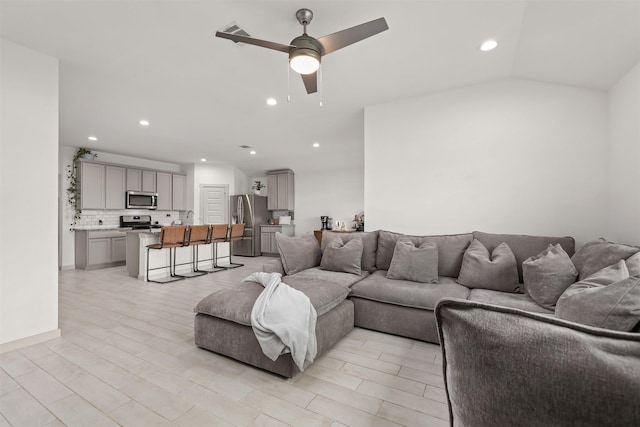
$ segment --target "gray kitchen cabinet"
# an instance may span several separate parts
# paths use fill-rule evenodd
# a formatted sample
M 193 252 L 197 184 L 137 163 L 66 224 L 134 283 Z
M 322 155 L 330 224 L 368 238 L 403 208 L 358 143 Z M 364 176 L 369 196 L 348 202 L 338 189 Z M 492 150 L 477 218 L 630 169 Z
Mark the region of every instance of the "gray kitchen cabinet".
M 267 178 L 268 210 L 282 210 L 293 211 L 295 206 L 294 173 L 290 170 L 267 171 Z
M 125 204 L 126 172 L 125 168 L 121 167 L 107 165 L 105 168 L 105 209 L 125 209 Z
M 156 171 L 135 169 L 131 168 L 127 168 L 126 189 L 130 191 L 156 192 Z
M 161 172 L 157 172 L 156 180 L 158 197 L 158 210 L 172 210 L 172 174 L 168 173 Z
M 278 249 L 275 236 L 276 232 L 279 232 L 285 235 L 290 237 L 294 236 L 295 226 L 293 225 L 261 225 L 261 252 L 265 255 L 278 255 Z
M 121 265 L 125 265 L 126 253 L 126 237 L 123 232 L 114 230 L 102 231 L 97 231 L 75 230 L 75 268 L 88 270 Z
M 113 238 L 111 240 L 111 262 L 124 262 L 126 259 L 126 236 L 121 237 Z
M 78 166 L 80 186 L 80 201 L 81 209 L 105 209 L 105 165 L 87 162 L 80 162 Z
M 121 167 L 89 162 L 80 162 L 77 167 L 79 168 L 80 194 L 80 204 L 82 210 L 107 209 L 124 209 L 124 205 L 126 182 L 125 168 Z
M 156 192 L 157 188 L 156 183 L 156 172 L 154 171 L 142 170 L 142 192 Z
M 181 175 L 173 174 L 172 177 L 172 210 L 186 210 L 187 206 L 186 199 L 186 175 Z

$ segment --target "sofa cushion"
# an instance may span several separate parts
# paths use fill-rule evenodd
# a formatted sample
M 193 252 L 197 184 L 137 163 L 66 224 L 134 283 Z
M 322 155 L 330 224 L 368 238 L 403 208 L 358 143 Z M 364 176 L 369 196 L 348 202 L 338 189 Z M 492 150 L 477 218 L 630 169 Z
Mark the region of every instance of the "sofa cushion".
M 372 272 L 376 270 L 376 255 L 378 244 L 378 231 L 368 232 L 342 232 L 338 233 L 327 230 L 323 230 L 321 249 L 323 253 L 329 243 L 336 239 L 340 239 L 346 243 L 353 239 L 360 239 L 363 244 L 363 248 L 361 265 L 361 269 L 364 271 Z
M 281 258 L 284 270 L 288 276 L 308 268 L 315 267 L 320 264 L 321 257 L 320 248 L 318 242 L 313 234 L 308 234 L 298 237 L 290 237 L 278 232 L 275 235 L 277 245 Z
M 475 231 L 473 233 L 474 238 L 478 240 L 491 252 L 501 243 L 505 243 L 509 246 L 515 257 L 518 271 L 519 281 L 523 283 L 523 276 L 522 263 L 530 257 L 540 253 L 547 248 L 549 244 L 560 244 L 566 253 L 571 257 L 575 251 L 575 240 L 571 237 L 555 237 L 535 236 L 511 234 L 498 234 Z
M 468 301 L 447 300 L 441 302 L 436 310 L 443 360 L 444 378 L 451 417 L 450 426 L 536 426 L 640 426 L 640 335 L 594 328 L 565 321 L 553 317 Z
M 557 302 L 556 313 L 559 318 L 592 326 L 621 331 L 632 331 L 640 322 L 640 276 L 632 276 L 607 285 L 580 282 L 574 287 L 570 287 Z M 624 265 L 623 261 L 619 262 Z
M 454 279 L 440 276 L 438 284 L 420 283 L 411 281 L 387 279 L 385 270 L 379 270 L 352 286 L 351 297 L 357 297 L 401 306 L 432 310 L 440 299 L 447 297 L 458 298 L 467 298 L 469 292 L 467 288 L 456 283 Z
M 247 326 L 251 326 L 251 312 L 256 299 L 265 288 L 256 282 L 242 282 L 236 285 L 215 292 L 202 299 L 196 306 L 193 311 L 227 320 Z M 304 283 L 293 283 L 284 278 L 282 282 L 306 294 L 319 316 L 323 315 L 345 300 L 349 293 L 349 288 L 330 282 L 313 281 Z
M 321 269 L 332 271 L 349 273 L 359 275 L 361 274 L 361 264 L 363 244 L 361 239 L 353 239 L 345 243 L 340 239 L 333 239 L 326 247 L 322 255 L 320 266 Z
M 536 303 L 531 297 L 526 294 L 504 292 L 485 289 L 471 289 L 468 300 L 472 301 L 517 309 L 537 313 L 553 315 L 554 312 L 543 307 Z
M 587 243 L 574 254 L 571 258 L 579 273 L 578 279 L 581 280 L 606 267 L 640 252 L 640 247 L 631 246 L 609 242 L 601 238 Z
M 438 250 L 435 243 L 425 241 L 418 248 L 409 240 L 401 239 L 397 241 L 392 260 L 386 277 L 390 279 L 405 280 L 424 283 L 438 283 Z
M 465 252 L 462 265 L 457 282 L 470 288 L 479 288 L 496 290 L 506 292 L 516 292 L 519 288 L 518 274 L 516 266 L 516 260 L 514 255 L 507 244 L 503 243 L 497 246 L 493 251 L 491 255 L 485 246 L 478 240 L 473 240 L 469 247 Z
M 437 244 L 438 252 L 438 276 L 457 277 L 459 274 L 463 256 L 466 249 L 469 245 L 473 238 L 471 234 L 446 235 L 432 236 L 412 236 L 381 230 L 378 235 L 378 244 L 376 260 L 376 268 L 383 270 L 388 270 L 390 266 L 396 243 L 401 238 L 410 240 L 418 247 L 426 241 Z
M 576 281 L 578 272 L 567 253 L 563 250 L 560 244 L 552 245 L 550 244 L 547 249 L 535 256 L 529 258 L 523 262 L 523 271 L 525 292 L 536 302 L 540 305 L 548 309 L 553 310 L 558 299 L 567 288 Z
M 360 275 L 356 275 L 348 273 L 324 270 L 318 267 L 307 269 L 290 276 L 283 277 L 283 281 L 286 283 L 290 283 L 297 284 L 307 282 L 313 282 L 319 284 L 326 282 L 334 283 L 344 287 L 349 287 L 361 280 L 369 275 L 369 273 L 363 270 Z

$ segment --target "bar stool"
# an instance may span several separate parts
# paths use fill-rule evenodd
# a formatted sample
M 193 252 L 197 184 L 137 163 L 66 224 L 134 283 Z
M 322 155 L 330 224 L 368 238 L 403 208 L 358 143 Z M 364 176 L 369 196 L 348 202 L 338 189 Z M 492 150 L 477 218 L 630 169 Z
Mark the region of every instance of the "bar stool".
M 227 269 L 226 266 L 222 266 L 218 265 L 218 243 L 223 243 L 227 242 L 229 230 L 228 224 L 212 224 L 211 227 L 211 236 L 210 240 L 212 244 L 212 257 L 214 270 L 209 270 L 209 272 L 217 272 L 222 271 Z
M 184 277 L 195 277 L 207 274 L 208 271 L 198 269 L 199 246 L 202 245 L 210 244 L 210 236 L 211 230 L 209 225 L 189 225 L 187 231 L 187 245 L 192 247 L 192 272 L 180 274 Z
M 159 283 L 168 283 L 186 278 L 175 274 L 175 250 L 176 248 L 185 246 L 187 242 L 187 227 L 182 225 L 180 226 L 162 226 L 160 234 L 160 242 L 158 243 L 147 245 L 146 270 L 146 275 L 147 281 Z M 169 277 L 156 280 L 151 280 L 149 277 L 149 271 L 152 270 L 168 268 L 166 266 L 158 267 L 151 269 L 149 267 L 149 254 L 151 249 L 158 250 L 166 249 L 169 248 Z
M 232 262 L 232 253 L 231 242 L 236 241 L 243 240 L 244 230 L 245 224 L 232 224 L 230 229 L 228 241 L 230 242 L 229 253 L 229 266 L 226 268 L 235 268 L 243 266 L 245 264 L 235 263 Z

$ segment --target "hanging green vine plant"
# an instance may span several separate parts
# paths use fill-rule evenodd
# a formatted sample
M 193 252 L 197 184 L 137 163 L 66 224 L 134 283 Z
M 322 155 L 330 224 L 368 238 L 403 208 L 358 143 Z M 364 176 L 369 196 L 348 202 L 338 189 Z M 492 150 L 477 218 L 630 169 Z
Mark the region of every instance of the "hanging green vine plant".
M 82 210 L 79 203 L 80 201 L 80 191 L 79 182 L 77 174 L 77 160 L 81 158 L 86 158 L 88 157 L 93 158 L 97 157 L 97 154 L 93 154 L 90 150 L 80 147 L 74 156 L 72 164 L 67 165 L 67 178 L 68 186 L 66 190 L 68 203 L 73 207 L 75 213 L 74 216 L 74 221 L 73 226 L 81 217 Z

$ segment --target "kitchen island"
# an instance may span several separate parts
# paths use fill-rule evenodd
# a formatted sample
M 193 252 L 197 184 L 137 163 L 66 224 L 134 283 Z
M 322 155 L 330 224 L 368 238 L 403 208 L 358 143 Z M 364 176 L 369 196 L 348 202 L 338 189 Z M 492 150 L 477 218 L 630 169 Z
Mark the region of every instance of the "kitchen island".
M 149 230 L 129 230 L 126 234 L 126 265 L 128 274 L 140 280 L 146 280 L 147 245 L 159 243 L 160 229 L 151 229 Z M 150 276 L 153 278 L 165 277 L 169 275 L 169 249 L 149 250 L 149 258 Z M 193 247 L 181 247 L 176 249 L 176 273 L 192 271 Z M 199 267 L 206 270 L 212 268 L 211 262 L 212 256 L 212 245 L 200 245 L 198 253 L 199 263 Z M 218 259 L 228 257 L 229 253 L 229 243 L 218 243 Z M 224 264 L 228 263 L 228 258 L 226 258 Z

